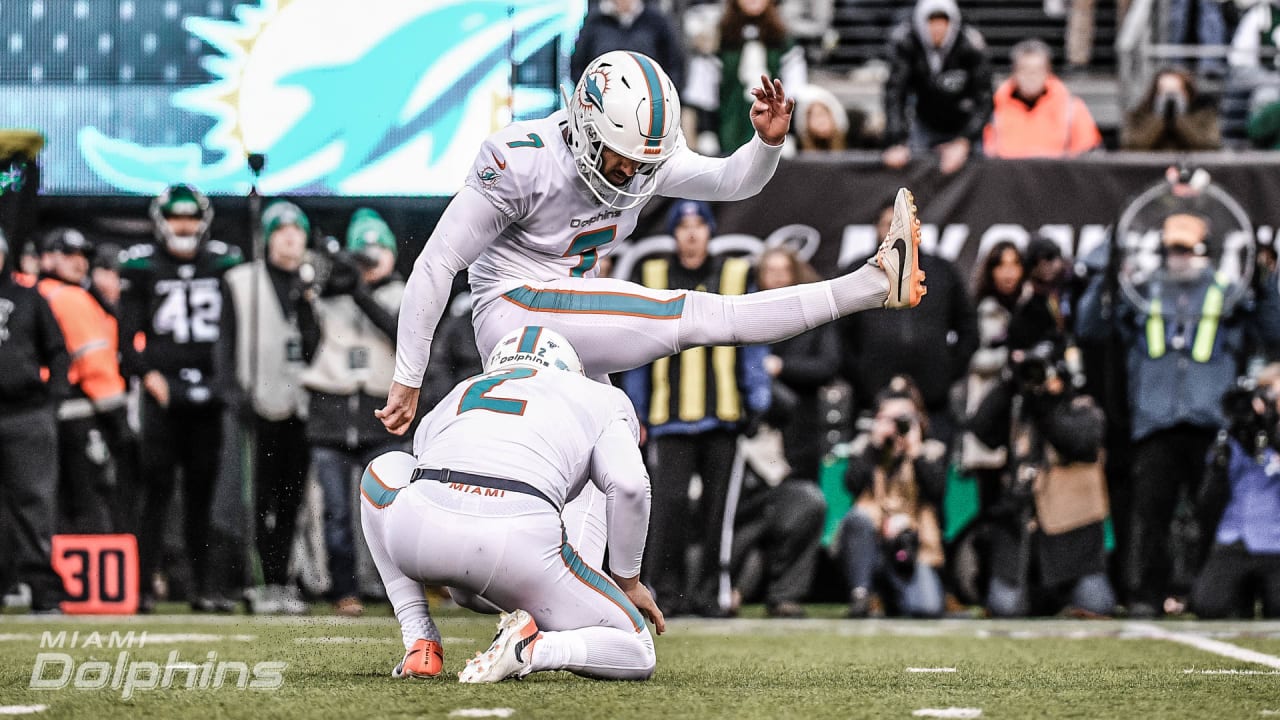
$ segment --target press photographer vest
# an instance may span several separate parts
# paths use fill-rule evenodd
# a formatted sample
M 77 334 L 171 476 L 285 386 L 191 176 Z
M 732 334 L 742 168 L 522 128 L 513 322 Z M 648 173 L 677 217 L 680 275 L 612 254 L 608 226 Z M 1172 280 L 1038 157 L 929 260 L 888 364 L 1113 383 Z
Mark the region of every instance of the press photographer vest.
M 318 299 L 315 311 L 323 336 L 311 365 L 301 375 L 307 389 L 335 395 L 352 395 L 360 391 L 372 397 L 385 397 L 393 379 L 395 350 L 394 341 L 379 330 L 349 294 Z M 385 283 L 371 292 L 378 304 L 393 314 L 397 312 L 404 293 L 404 282 L 396 280 Z
M 304 367 L 301 333 L 296 320 L 286 316 L 263 263 L 259 261 L 234 267 L 226 273 L 225 278 L 235 308 L 237 321 L 236 372 L 240 386 L 249 393 L 254 411 L 266 420 L 279 421 L 297 415 L 306 417 L 306 393 L 300 379 Z M 257 306 L 256 339 L 251 334 L 256 327 L 253 314 L 255 285 Z M 251 366 L 255 370 L 254 386 L 250 386 Z
M 707 377 L 709 370 L 715 380 L 712 389 L 715 416 L 726 422 L 736 422 L 742 419 L 742 402 L 738 386 L 736 348 L 732 346 L 717 346 L 709 350 L 704 347 L 693 347 L 679 354 L 678 366 L 673 367 L 669 357 L 660 358 L 652 364 L 652 389 L 648 422 L 652 425 L 661 425 L 675 419 L 686 422 L 698 421 L 708 416 L 708 395 Z M 750 266 L 746 259 L 730 258 L 723 261 L 718 280 L 718 289 L 701 285 L 694 290 L 727 295 L 745 294 Z M 651 259 L 642 265 L 642 284 L 654 289 L 668 289 L 670 264 L 667 259 Z M 678 397 L 672 397 L 672 383 L 678 385 Z
M 1227 280 L 1221 273 L 1217 273 L 1206 291 L 1201 307 L 1200 317 L 1191 346 L 1191 356 L 1194 361 L 1204 363 L 1211 359 L 1217 332 L 1224 305 L 1224 299 Z M 1162 311 L 1162 302 L 1157 292 L 1150 303 L 1149 312 L 1146 323 L 1146 335 L 1149 357 L 1156 360 L 1166 353 L 1167 340 L 1175 345 L 1175 350 L 1183 349 L 1176 344 L 1184 341 L 1180 338 L 1168 338 Z

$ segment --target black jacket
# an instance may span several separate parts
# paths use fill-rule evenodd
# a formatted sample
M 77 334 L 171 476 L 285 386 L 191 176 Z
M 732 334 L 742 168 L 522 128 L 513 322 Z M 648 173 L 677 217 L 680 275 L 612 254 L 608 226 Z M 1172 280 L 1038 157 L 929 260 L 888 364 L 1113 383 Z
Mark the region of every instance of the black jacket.
M 877 309 L 854 314 L 841 321 L 841 332 L 844 342 L 844 370 L 855 391 L 855 400 L 859 408 L 870 408 L 876 394 L 897 374 L 908 374 L 919 387 L 930 413 L 948 408 L 950 385 L 967 372 L 970 358 L 978 346 L 976 311 L 961 278 L 951 262 L 922 252 L 919 263 L 927 275 L 929 292 L 917 307 L 908 311 Z
M 938 509 L 942 508 L 946 485 L 946 467 L 943 459 L 921 456 L 912 461 L 915 480 L 921 501 Z M 882 450 L 866 442 L 862 453 L 853 454 L 849 458 L 845 478 L 846 489 L 855 502 L 872 484 L 876 467 L 880 462 Z
M 924 19 L 904 22 L 892 31 L 888 49 L 890 75 L 884 87 L 886 121 L 885 140 L 889 145 L 904 144 L 909 136 L 908 97 L 914 97 L 915 117 L 923 126 L 935 132 L 969 139 L 973 143 L 979 143 L 993 110 L 993 86 L 985 43 L 978 31 L 962 22 L 956 5 L 948 0 L 931 0 L 917 6 L 916 15 L 934 10 L 946 12 L 952 17 L 952 31 L 941 49 L 931 53 L 922 39 Z
M 1022 583 L 1034 578 L 1020 577 L 1032 558 L 1039 562 L 1039 584 L 1049 588 L 1084 576 L 1106 571 L 1104 522 L 1090 523 L 1058 535 L 1047 535 L 1040 531 L 1034 533 L 1031 558 L 1019 558 L 1019 550 L 1025 513 L 1031 512 L 1033 500 L 1025 489 L 1019 491 L 1009 478 L 998 497 L 985 503 L 985 512 L 993 521 L 989 537 L 992 549 L 991 565 L 993 573 L 1006 581 Z M 1024 394 L 1026 416 L 1048 444 L 1057 451 L 1064 463 L 1098 461 L 1105 434 L 1105 422 L 1101 411 L 1090 401 L 1083 397 Z M 1012 381 L 1004 381 L 992 390 L 969 421 L 969 429 L 984 443 L 991 447 L 1008 446 L 1010 441 L 1011 404 L 1018 390 Z
M 68 394 L 67 377 L 69 360 L 63 335 L 48 304 L 36 289 L 19 284 L 6 266 L 0 268 L 0 415 L 46 406 Z M 48 368 L 50 380 L 43 380 L 41 368 Z
M 831 324 L 826 324 L 772 346 L 772 352 L 782 360 L 782 371 L 776 379 L 794 394 L 794 404 L 789 417 L 781 425 L 785 455 L 794 477 L 816 481 L 821 461 L 822 440 L 821 435 L 824 424 L 819 416 L 819 389 L 838 375 L 840 359 L 839 335 Z
M 677 90 L 683 90 L 685 77 L 685 53 L 681 41 L 682 33 L 657 6 L 656 2 L 650 0 L 630 27 L 623 27 L 617 17 L 597 10 L 588 14 L 577 39 L 571 58 L 571 80 L 576 83 L 587 65 L 596 57 L 606 52 L 616 50 L 628 50 L 641 53 L 654 59 L 670 77 Z

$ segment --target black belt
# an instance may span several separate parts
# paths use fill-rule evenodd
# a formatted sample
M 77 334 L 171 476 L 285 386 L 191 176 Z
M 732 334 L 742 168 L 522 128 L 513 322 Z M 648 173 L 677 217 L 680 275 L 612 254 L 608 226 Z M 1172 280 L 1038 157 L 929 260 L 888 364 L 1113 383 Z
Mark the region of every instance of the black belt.
M 410 483 L 423 479 L 435 481 L 442 483 L 460 483 L 474 486 L 515 492 L 532 496 L 542 499 L 559 511 L 558 506 L 542 492 L 529 484 L 508 479 L 474 474 L 447 469 L 439 469 L 417 468 L 412 473 Z

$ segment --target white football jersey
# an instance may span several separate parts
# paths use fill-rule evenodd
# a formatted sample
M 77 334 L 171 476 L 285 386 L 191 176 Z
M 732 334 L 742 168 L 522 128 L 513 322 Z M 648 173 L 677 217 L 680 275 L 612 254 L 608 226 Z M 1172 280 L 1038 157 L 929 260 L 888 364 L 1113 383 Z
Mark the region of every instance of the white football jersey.
M 620 212 L 597 202 L 576 172 L 574 158 L 564 138 L 568 115 L 562 110 L 539 120 L 516 122 L 489 137 L 483 144 L 465 184 L 480 192 L 512 221 L 470 267 L 470 281 L 479 306 L 526 281 L 550 281 L 571 277 L 596 277 L 598 260 L 634 231 L 642 206 Z M 644 182 L 655 182 L 656 178 L 644 178 Z
M 414 452 L 420 468 L 442 468 L 519 481 L 532 485 L 561 507 L 580 492 L 588 478 L 594 448 L 611 423 L 621 423 L 638 444 L 639 427 L 632 405 L 623 391 L 571 372 L 518 366 L 503 368 L 467 379 L 455 387 L 423 420 L 414 438 Z M 634 472 L 646 473 L 637 451 Z

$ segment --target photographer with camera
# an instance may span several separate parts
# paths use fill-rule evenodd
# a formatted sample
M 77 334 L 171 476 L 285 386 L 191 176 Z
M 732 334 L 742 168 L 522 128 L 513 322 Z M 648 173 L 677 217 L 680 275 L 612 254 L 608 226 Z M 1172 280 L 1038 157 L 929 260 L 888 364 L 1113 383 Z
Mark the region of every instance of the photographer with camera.
M 1136 151 L 1200 151 L 1221 149 L 1221 134 L 1217 109 L 1211 99 L 1203 97 L 1197 91 L 1195 80 L 1185 69 L 1167 68 L 1156 74 L 1143 98 L 1126 116 L 1121 135 L 1121 149 Z
M 397 316 L 405 282 L 395 272 L 397 241 L 385 221 L 373 209 L 361 208 L 354 212 L 346 234 L 345 249 L 330 252 L 330 270 L 315 307 L 322 338 L 314 358 L 301 377 L 310 395 L 307 434 L 311 447 L 311 457 L 324 498 L 324 536 L 332 582 L 331 593 L 340 615 L 357 616 L 363 613 L 356 576 L 357 543 L 363 546 L 363 535 L 353 532 L 352 504 L 356 496 L 354 481 L 374 457 L 404 447 L 399 438 L 388 435 L 373 411 L 384 406 L 393 375 Z
M 1072 373 L 1060 347 L 1044 341 L 1029 350 L 1014 350 L 1003 380 L 991 391 L 969 421 L 969 428 L 985 445 L 1007 448 L 1008 463 L 1001 479 L 1000 495 L 987 508 L 991 574 L 988 596 L 989 613 L 1000 617 L 1055 613 L 1064 608 L 1091 616 L 1112 614 L 1116 600 L 1106 573 L 1103 522 L 1109 512 L 1101 459 L 1105 427 L 1104 417 L 1091 398 L 1073 393 Z
M 279 199 L 266 207 L 262 214 L 262 237 L 254 239 L 265 244 L 265 260 L 239 265 L 227 272 L 222 290 L 222 327 L 227 329 L 215 352 L 216 377 L 226 405 L 253 434 L 255 453 L 252 475 L 254 493 L 255 537 L 266 585 L 250 595 L 250 610 L 255 613 L 302 613 L 308 608 L 299 597 L 296 586 L 287 587 L 289 555 L 310 461 L 306 433 L 307 398 L 300 376 L 315 354 L 321 336 L 314 310 L 313 266 L 305 262 L 311 222 L 298 206 Z
M 1229 421 L 1226 429 L 1220 432 L 1210 454 L 1205 484 L 1199 497 L 1199 510 L 1206 523 L 1203 532 L 1215 539 L 1208 558 L 1193 586 L 1190 609 L 1200 618 L 1215 619 L 1233 616 L 1254 617 L 1255 591 L 1261 592 L 1263 617 L 1280 618 L 1280 497 L 1280 376 L 1280 364 L 1273 364 L 1262 370 L 1257 387 L 1252 389 L 1247 381 L 1223 395 L 1223 410 Z
M 907 377 L 899 375 L 877 396 L 876 413 L 869 430 L 853 440 L 845 482 L 855 504 L 842 522 L 838 542 L 850 588 L 849 617 L 866 617 L 870 611 L 873 591 L 879 590 L 889 610 L 913 617 L 939 617 L 944 610 L 944 595 L 939 572 L 944 560 L 938 512 L 945 487 L 945 448 L 939 441 L 926 437 L 927 423 L 919 390 Z

